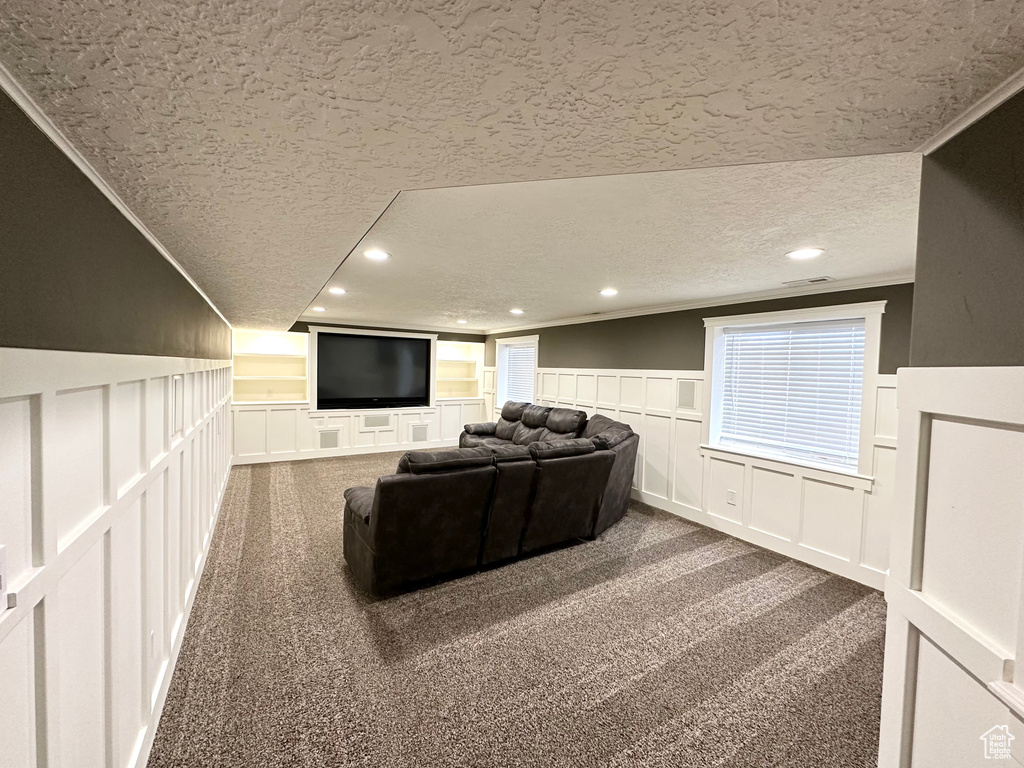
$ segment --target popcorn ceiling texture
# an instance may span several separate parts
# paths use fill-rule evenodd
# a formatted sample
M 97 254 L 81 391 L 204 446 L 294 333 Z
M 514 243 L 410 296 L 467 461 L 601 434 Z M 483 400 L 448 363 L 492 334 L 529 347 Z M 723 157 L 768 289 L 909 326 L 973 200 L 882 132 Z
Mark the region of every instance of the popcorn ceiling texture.
M 344 287 L 349 293 L 337 298 L 324 289 L 313 301 L 327 310 L 308 320 L 386 325 L 398 306 L 404 322 L 423 327 L 455 327 L 458 319 L 468 320 L 465 328 L 484 331 L 536 325 L 603 312 L 618 312 L 690 302 L 722 304 L 721 299 L 793 292 L 782 283 L 827 275 L 835 281 L 829 287 L 862 286 L 867 282 L 910 282 L 914 279 L 921 156 L 913 153 L 890 154 L 450 188 L 402 192 L 366 235 L 359 249 L 374 247 L 392 251 L 393 259 L 382 264 L 357 256 L 347 259 L 327 285 Z M 786 251 L 810 246 L 826 249 L 822 257 L 802 262 L 783 258 Z M 607 299 L 598 293 L 610 285 L 620 294 Z M 512 306 L 526 311 L 521 317 L 508 313 Z
M 778 2 L 625 3 L 602 0 L 579 2 L 343 2 L 319 0 L 183 2 L 76 0 L 5 0 L 0 23 L 0 61 L 237 326 L 287 328 L 398 190 L 912 150 L 1024 63 L 1024 13 L 1014 0 L 892 0 L 854 3 Z

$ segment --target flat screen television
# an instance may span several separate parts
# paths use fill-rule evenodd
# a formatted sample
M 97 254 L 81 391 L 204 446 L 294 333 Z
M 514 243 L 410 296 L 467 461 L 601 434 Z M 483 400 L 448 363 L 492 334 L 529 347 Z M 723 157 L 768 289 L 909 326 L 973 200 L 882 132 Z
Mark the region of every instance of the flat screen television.
M 317 335 L 317 409 L 361 409 L 430 406 L 431 339 L 425 338 L 332 333 L 320 331 Z

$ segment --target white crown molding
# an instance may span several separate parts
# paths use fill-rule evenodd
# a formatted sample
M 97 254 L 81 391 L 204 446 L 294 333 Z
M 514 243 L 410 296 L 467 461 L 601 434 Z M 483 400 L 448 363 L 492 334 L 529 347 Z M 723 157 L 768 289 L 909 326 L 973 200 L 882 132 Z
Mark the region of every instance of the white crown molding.
M 130 209 L 112 188 L 40 108 L 14 78 L 8 70 L 0 62 L 0 87 L 44 134 L 55 144 L 116 208 L 187 281 L 229 327 L 230 323 L 208 296 L 147 227 Z
M 930 139 L 920 146 L 915 152 L 927 155 L 933 152 L 960 133 L 995 109 L 1003 103 L 1024 89 L 1024 67 L 1013 74 L 965 112 L 948 124 Z
M 708 308 L 760 301 L 886 286 L 914 282 L 914 272 L 896 273 L 879 278 L 841 280 L 825 284 L 816 284 L 802 288 L 792 288 L 784 290 L 775 290 L 698 300 L 613 312 L 600 313 L 544 322 L 531 325 L 493 329 L 485 331 L 485 335 L 503 334 L 558 326 L 587 323 L 688 310 Z
M 362 327 L 367 330 L 390 331 L 423 331 L 439 333 L 449 333 L 482 336 L 487 335 L 487 331 L 480 329 L 474 329 L 461 327 L 437 326 L 408 323 L 389 324 L 373 321 L 354 319 L 338 320 L 320 315 L 315 316 L 304 314 L 299 316 L 295 322 L 306 323 L 310 326 L 326 326 L 335 328 L 350 327 Z

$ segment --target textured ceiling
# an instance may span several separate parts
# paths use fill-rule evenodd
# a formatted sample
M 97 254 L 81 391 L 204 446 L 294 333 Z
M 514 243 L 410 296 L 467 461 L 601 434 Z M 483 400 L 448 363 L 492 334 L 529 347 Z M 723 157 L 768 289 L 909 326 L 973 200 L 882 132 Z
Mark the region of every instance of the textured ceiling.
M 398 190 L 912 150 L 1024 63 L 1024 12 L 1015 0 L 884 0 L 823 4 L 816 0 L 676 3 L 668 2 L 475 0 L 471 2 L 347 2 L 316 0 L 181 2 L 169 0 L 4 0 L 0 21 L 0 61 L 237 326 L 287 328 Z
M 921 158 L 918 154 L 898 154 L 402 192 L 328 284 L 348 291 L 341 297 L 323 291 L 313 303 L 328 310 L 305 319 L 371 325 L 401 322 L 426 327 L 461 329 L 456 320 L 467 319 L 466 329 L 489 330 L 560 320 L 596 312 L 615 312 L 672 303 L 712 301 L 719 297 L 784 292 L 783 282 L 826 275 L 844 283 L 910 280 L 914 271 Z M 812 261 L 795 262 L 783 254 L 800 247 L 820 247 L 826 254 Z M 362 251 L 376 247 L 392 254 L 387 262 L 370 261 Z M 614 298 L 598 295 L 605 286 L 620 290 Z M 525 310 L 521 317 L 508 314 L 513 307 Z

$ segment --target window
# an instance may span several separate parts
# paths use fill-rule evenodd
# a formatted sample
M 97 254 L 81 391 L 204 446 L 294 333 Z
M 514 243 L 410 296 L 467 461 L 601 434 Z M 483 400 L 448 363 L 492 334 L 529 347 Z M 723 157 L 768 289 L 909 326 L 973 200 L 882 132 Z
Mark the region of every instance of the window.
M 857 305 L 855 315 L 842 317 L 855 308 L 841 308 L 708 320 L 709 340 L 713 346 L 712 358 L 711 415 L 708 444 L 712 447 L 853 473 L 859 470 L 864 429 L 862 417 L 866 371 L 877 371 L 877 342 L 881 309 L 867 311 L 875 305 Z
M 537 349 L 537 336 L 497 340 L 497 370 L 498 378 L 496 407 L 500 408 L 507 401 L 534 402 L 536 371 Z

